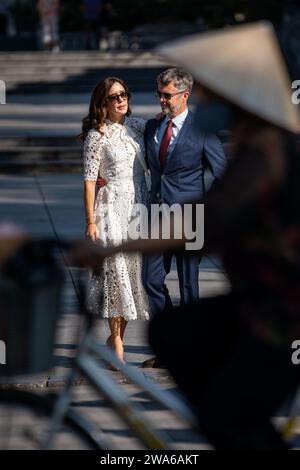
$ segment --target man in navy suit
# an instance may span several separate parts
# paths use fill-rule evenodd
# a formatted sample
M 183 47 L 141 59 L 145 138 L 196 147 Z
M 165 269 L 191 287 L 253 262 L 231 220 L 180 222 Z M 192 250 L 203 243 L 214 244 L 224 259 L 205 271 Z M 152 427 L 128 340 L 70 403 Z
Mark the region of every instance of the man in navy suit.
M 151 203 L 172 205 L 176 203 L 181 205 L 193 200 L 198 200 L 205 194 L 204 175 L 205 168 L 209 168 L 216 181 L 221 178 L 226 166 L 226 160 L 221 143 L 216 136 L 201 133 L 193 126 L 193 115 L 189 110 L 187 106 L 193 85 L 193 77 L 182 69 L 173 68 L 163 71 L 157 78 L 157 93 L 164 116 L 161 120 L 151 119 L 146 123 L 145 137 L 146 157 L 151 174 Z M 158 254 L 144 257 L 143 266 L 143 283 L 149 298 L 151 310 L 153 315 L 162 313 L 172 305 L 165 279 L 171 268 L 172 254 Z M 200 259 L 198 255 L 186 257 L 179 253 L 175 254 L 179 281 L 181 305 L 199 300 L 198 276 Z M 142 367 L 161 367 L 155 357 L 143 362 Z

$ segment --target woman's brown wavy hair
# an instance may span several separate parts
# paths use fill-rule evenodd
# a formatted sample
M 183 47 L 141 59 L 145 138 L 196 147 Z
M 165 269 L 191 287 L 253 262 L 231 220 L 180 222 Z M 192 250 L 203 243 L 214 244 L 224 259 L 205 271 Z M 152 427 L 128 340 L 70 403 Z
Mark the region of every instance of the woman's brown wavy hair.
M 95 87 L 93 91 L 91 96 L 88 115 L 83 118 L 82 123 L 82 132 L 78 137 L 83 141 L 84 141 L 90 129 L 95 129 L 102 134 L 102 130 L 107 114 L 105 106 L 108 95 L 110 90 L 114 83 L 118 82 L 123 86 L 125 90 L 128 94 L 128 101 L 131 96 L 128 86 L 122 79 L 115 77 L 107 77 L 99 82 Z M 128 110 L 125 116 L 128 116 L 132 113 L 128 105 Z

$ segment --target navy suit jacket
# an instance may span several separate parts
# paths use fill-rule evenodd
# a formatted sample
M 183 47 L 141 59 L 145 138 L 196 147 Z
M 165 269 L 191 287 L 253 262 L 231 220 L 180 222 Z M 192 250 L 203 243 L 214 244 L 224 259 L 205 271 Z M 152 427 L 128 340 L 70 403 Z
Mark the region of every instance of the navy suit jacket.
M 155 203 L 162 202 L 171 205 L 175 203 L 183 204 L 188 201 L 200 199 L 205 194 L 204 175 L 205 168 L 208 166 L 215 179 L 220 179 L 225 170 L 226 164 L 226 158 L 220 141 L 215 135 L 211 135 L 199 132 L 193 125 L 193 113 L 189 112 L 183 125 L 172 153 L 167 161 L 163 172 L 161 172 L 159 158 L 156 150 L 154 138 L 157 129 L 162 121 L 155 119 L 149 120 L 146 125 L 145 134 L 146 161 L 151 173 L 151 203 Z

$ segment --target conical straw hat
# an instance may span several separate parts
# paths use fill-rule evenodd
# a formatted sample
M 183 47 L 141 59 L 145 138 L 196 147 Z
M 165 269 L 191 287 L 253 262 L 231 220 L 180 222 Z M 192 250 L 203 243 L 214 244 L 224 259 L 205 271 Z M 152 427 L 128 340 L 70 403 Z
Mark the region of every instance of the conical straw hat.
M 300 120 L 297 107 L 291 101 L 292 89 L 286 67 L 280 51 L 272 25 L 267 22 L 260 22 L 191 36 L 171 42 L 156 48 L 159 54 L 168 58 L 190 71 L 199 83 L 244 109 L 276 125 L 293 132 L 300 132 Z

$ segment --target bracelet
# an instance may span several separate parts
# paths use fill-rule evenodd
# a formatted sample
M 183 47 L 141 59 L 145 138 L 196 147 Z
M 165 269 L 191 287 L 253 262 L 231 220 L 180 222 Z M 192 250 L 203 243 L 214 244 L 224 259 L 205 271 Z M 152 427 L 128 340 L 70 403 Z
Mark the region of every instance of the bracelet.
M 96 225 L 94 221 L 87 221 L 86 224 L 87 226 L 92 225 Z
M 87 224 L 92 223 L 96 222 L 95 221 L 95 219 L 94 215 L 90 215 L 92 216 L 87 216 L 86 218 L 86 222 Z

